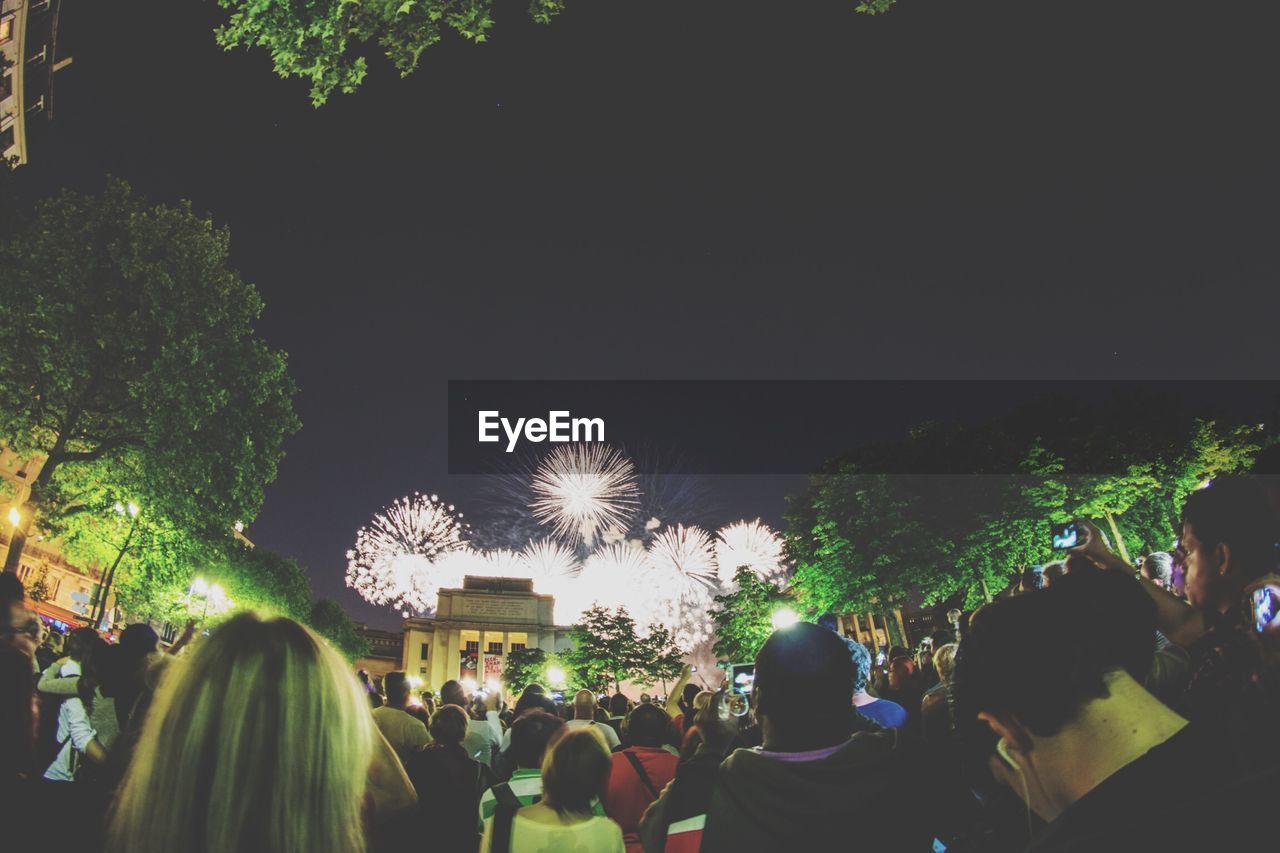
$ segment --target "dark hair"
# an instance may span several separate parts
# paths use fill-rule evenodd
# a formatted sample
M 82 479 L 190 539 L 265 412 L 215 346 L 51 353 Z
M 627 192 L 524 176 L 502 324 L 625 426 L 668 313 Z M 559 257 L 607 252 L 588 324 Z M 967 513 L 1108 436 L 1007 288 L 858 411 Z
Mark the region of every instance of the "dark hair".
M 865 691 L 870 676 L 871 662 L 871 656 L 869 650 L 862 644 L 850 638 L 843 638 L 848 649 L 853 668 L 853 693 L 860 693 Z
M 1276 569 L 1277 524 L 1265 491 L 1255 478 L 1219 477 L 1206 487 L 1193 492 L 1188 496 L 1182 511 L 1182 523 L 1189 526 L 1207 550 L 1224 543 L 1230 548 L 1232 569 L 1244 580 L 1251 580 Z
M 624 694 L 618 693 L 611 697 L 609 701 L 609 712 L 614 716 L 626 716 L 629 708 L 629 702 L 627 698 Z
M 22 604 L 25 600 L 25 590 L 19 578 L 12 572 L 0 572 L 0 608 L 3 608 L 3 613 L 0 613 L 0 619 L 9 620 L 9 611 L 14 604 Z
M 1134 578 L 1121 572 L 1100 571 L 1066 575 L 1042 592 L 989 604 L 976 612 L 959 647 L 953 681 L 961 714 L 968 720 L 980 712 L 1012 714 L 1035 735 L 1052 736 L 1077 715 L 1087 701 L 1108 696 L 1105 675 L 1123 670 L 1141 682 L 1150 668 L 1154 656 L 1155 604 Z
M 664 709 L 652 704 L 641 704 L 632 709 L 626 718 L 625 731 L 630 745 L 650 747 L 661 747 L 665 742 L 670 719 Z
M 446 704 L 434 712 L 430 720 L 430 732 L 435 742 L 447 745 L 457 745 L 462 743 L 466 736 L 468 728 L 468 719 L 465 711 L 457 705 Z
M 590 815 L 592 801 L 601 796 L 607 787 L 612 767 L 611 756 L 601 736 L 587 728 L 567 732 L 551 746 L 542 762 L 541 774 L 545 802 L 561 815 L 568 812 Z
M 700 686 L 693 684 L 686 684 L 682 691 L 682 695 L 677 703 L 678 705 L 685 714 L 693 714 L 693 709 L 692 704 L 693 700 L 701 690 Z
M 395 671 L 384 674 L 383 683 L 388 706 L 400 706 L 409 698 L 410 690 L 405 671 Z
M 813 623 L 799 622 L 786 628 L 774 631 L 762 646 L 755 663 L 755 685 L 758 712 L 781 728 L 827 724 L 849 719 L 854 679 L 849 650 L 842 637 Z
M 158 651 L 159 639 L 155 631 L 149 625 L 142 623 L 135 623 L 125 627 L 120 636 L 118 644 L 129 660 L 135 664 L 148 655 Z
M 553 741 L 556 735 L 566 728 L 563 720 L 551 713 L 535 709 L 526 712 L 515 720 L 510 729 L 511 740 L 508 752 L 516 767 L 529 768 L 540 767 L 549 743 Z
M 527 711 L 534 709 L 539 709 L 555 714 L 557 705 L 553 699 L 541 692 L 530 692 L 527 688 L 525 694 L 520 697 L 515 706 L 514 713 L 516 717 L 520 717 Z
M 460 682 L 456 680 L 448 680 L 442 686 L 440 692 L 440 698 L 443 703 L 456 705 L 463 708 L 467 705 L 466 692 Z
M 84 653 L 80 678 L 77 685 L 77 693 L 87 712 L 92 711 L 96 688 L 102 688 L 103 695 L 112 696 L 117 685 L 119 649 L 95 635 Z
M 102 640 L 93 628 L 83 627 L 73 630 L 68 634 L 64 649 L 66 655 L 79 662 L 83 662 L 89 653 L 95 642 Z

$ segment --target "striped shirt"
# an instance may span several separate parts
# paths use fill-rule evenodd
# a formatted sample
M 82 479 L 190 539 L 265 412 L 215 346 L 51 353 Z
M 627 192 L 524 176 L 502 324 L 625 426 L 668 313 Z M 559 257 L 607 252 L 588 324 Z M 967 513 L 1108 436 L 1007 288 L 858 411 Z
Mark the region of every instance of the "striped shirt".
M 542 781 L 539 769 L 521 768 L 515 770 L 507 783 L 522 807 L 533 805 L 536 798 L 540 800 L 542 793 Z M 492 787 L 483 793 L 479 805 L 480 824 L 495 814 L 497 803 Z M 604 817 L 605 812 L 599 800 L 595 799 L 592 803 L 592 814 Z

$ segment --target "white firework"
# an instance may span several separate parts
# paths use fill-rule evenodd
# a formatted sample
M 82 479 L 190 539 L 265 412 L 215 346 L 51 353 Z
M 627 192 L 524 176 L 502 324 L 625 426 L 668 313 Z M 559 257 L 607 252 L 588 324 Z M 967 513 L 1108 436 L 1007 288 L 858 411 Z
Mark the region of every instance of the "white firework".
M 762 579 L 770 579 L 785 573 L 782 539 L 772 530 L 758 519 L 750 522 L 744 521 L 725 526 L 718 531 L 714 547 L 720 582 L 725 585 L 730 585 L 738 569 L 745 566 Z
M 656 535 L 650 545 L 648 555 L 653 574 L 650 579 L 655 595 L 653 618 L 671 630 L 682 648 L 691 649 L 710 638 L 711 634 L 710 612 L 718 585 L 717 571 L 710 537 L 701 528 L 676 525 Z
M 492 577 L 522 578 L 529 576 L 529 571 L 521 553 L 507 549 L 500 549 L 482 552 L 484 575 Z
M 581 567 L 572 551 L 561 543 L 550 539 L 531 541 L 520 555 L 528 577 L 533 579 L 535 592 L 556 596 L 558 600 L 578 578 Z
M 633 544 L 624 542 L 603 547 L 591 555 L 582 566 L 577 578 L 567 586 L 563 606 L 557 601 L 557 623 L 566 618 L 571 621 L 596 603 L 611 610 L 624 606 L 640 626 L 647 625 L 652 613 L 655 601 L 654 588 L 651 582 L 651 567 L 644 549 Z
M 443 504 L 436 495 L 426 496 L 416 493 L 397 500 L 357 532 L 355 545 L 347 554 L 346 584 L 371 603 L 390 606 L 402 612 L 425 612 L 434 609 L 440 579 L 435 567 L 438 561 L 463 548 L 467 528 L 452 505 Z
M 545 457 L 535 472 L 531 486 L 534 497 L 531 508 L 539 523 L 551 524 L 555 535 L 592 547 L 601 536 L 625 529 L 630 518 L 639 507 L 639 492 L 633 463 L 617 451 L 603 444 L 572 444 L 559 446 Z

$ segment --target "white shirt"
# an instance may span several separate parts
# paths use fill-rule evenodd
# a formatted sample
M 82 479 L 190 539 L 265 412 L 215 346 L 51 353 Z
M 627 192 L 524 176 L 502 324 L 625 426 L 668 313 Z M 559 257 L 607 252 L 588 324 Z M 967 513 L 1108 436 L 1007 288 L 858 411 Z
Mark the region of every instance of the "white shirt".
M 617 734 L 612 727 L 606 724 L 602 724 L 589 720 L 571 720 L 566 723 L 567 728 L 573 730 L 587 728 L 597 731 L 604 739 L 609 750 L 611 751 L 620 745 L 620 740 Z
M 468 730 L 463 742 L 463 746 L 469 756 L 488 767 L 491 763 L 492 751 L 501 746 L 501 725 L 497 712 L 489 710 L 484 721 L 468 720 Z
M 90 723 L 89 717 L 79 697 L 73 697 L 64 701 L 60 708 L 56 737 L 63 745 L 56 758 L 45 772 L 44 778 L 56 781 L 74 781 L 75 775 L 73 767 L 73 750 L 83 753 L 96 734 Z
M 617 823 L 606 817 L 593 817 L 587 821 L 567 826 L 540 823 L 521 816 L 517 813 L 513 820 L 510 849 L 512 853 L 540 853 L 544 851 L 555 851 L 559 853 L 625 853 L 622 831 Z M 493 833 L 493 819 L 489 818 L 485 823 L 480 853 L 490 853 Z

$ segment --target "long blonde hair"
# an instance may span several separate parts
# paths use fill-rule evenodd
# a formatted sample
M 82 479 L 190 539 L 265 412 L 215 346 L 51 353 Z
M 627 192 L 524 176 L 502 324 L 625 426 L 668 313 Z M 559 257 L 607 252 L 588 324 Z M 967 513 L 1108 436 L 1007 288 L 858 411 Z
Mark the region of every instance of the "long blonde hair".
M 140 739 L 114 805 L 108 831 L 108 851 L 216 853 L 239 851 L 362 853 L 366 847 L 360 813 L 376 736 L 368 702 L 342 658 L 312 632 L 292 620 L 241 613 L 228 620 L 184 659 L 175 660 L 164 675 L 146 717 Z

